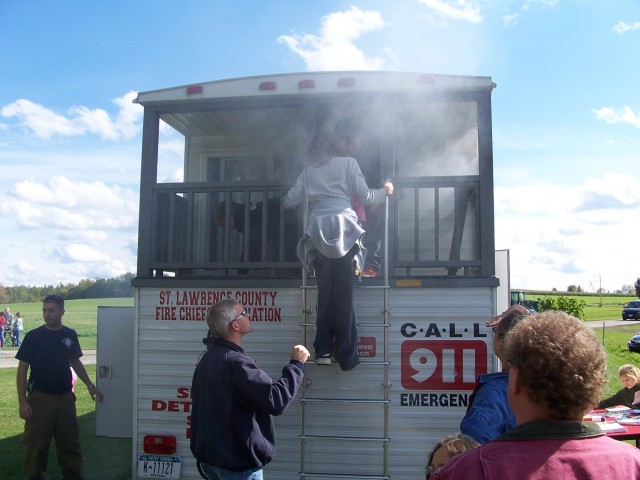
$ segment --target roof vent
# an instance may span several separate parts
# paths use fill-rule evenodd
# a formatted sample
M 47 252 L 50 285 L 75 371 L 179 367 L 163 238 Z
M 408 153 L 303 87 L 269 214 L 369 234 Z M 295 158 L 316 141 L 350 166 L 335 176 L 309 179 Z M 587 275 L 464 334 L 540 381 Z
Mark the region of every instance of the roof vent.
M 265 82 L 261 82 L 259 86 L 260 91 L 267 91 L 276 90 L 276 82 L 271 81 L 267 81 Z
M 298 85 L 299 89 L 315 88 L 315 81 L 311 79 L 305 79 L 307 80 L 302 80 L 298 82 Z
M 347 77 L 343 78 L 338 79 L 338 87 L 351 87 L 355 86 L 355 79 L 351 77 Z
M 203 93 L 203 89 L 202 85 L 192 85 L 187 87 L 187 94 L 190 95 Z

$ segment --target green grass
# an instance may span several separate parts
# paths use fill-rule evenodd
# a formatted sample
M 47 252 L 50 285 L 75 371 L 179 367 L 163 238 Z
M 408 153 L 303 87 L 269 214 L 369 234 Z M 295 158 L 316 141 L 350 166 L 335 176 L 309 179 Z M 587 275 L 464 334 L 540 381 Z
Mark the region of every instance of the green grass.
M 63 324 L 72 328 L 78 333 L 79 340 L 82 348 L 86 350 L 95 350 L 97 339 L 97 306 L 133 306 L 134 302 L 133 298 L 107 298 L 105 299 L 92 299 L 70 300 L 65 301 L 65 314 L 62 320 Z M 13 314 L 21 311 L 24 324 L 23 338 L 28 331 L 43 325 L 42 310 L 42 304 L 38 302 L 34 303 L 27 303 L 4 305 L 9 308 Z M 12 347 L 8 347 L 9 350 L 17 350 L 17 348 Z
M 81 381 L 77 391 L 77 409 L 81 430 L 81 443 L 85 459 L 84 472 L 86 480 L 127 480 L 131 478 L 131 439 L 95 437 L 95 405 Z M 25 422 L 19 417 L 16 384 L 17 368 L 0 368 L 0 375 L 0 418 L 0 453 L 0 478 L 9 480 L 22 478 L 24 452 L 21 440 Z M 108 299 L 71 300 L 65 302 L 65 315 L 62 323 L 77 330 L 82 348 L 86 350 L 96 349 L 97 325 L 97 306 L 133 306 L 133 298 L 114 298 Z M 41 309 L 42 303 L 28 303 L 7 305 L 14 314 L 19 311 L 23 314 L 25 328 L 24 333 L 43 324 Z M 55 452 L 53 448 L 50 452 L 48 472 L 51 480 L 60 480 Z M 95 382 L 95 365 L 86 365 L 86 370 Z M 16 347 L 6 347 L 5 350 L 16 351 Z
M 605 392 L 605 396 L 609 396 L 622 388 L 618 375 L 618 371 L 619 367 L 625 364 L 633 364 L 640 367 L 640 354 L 628 351 L 627 342 L 632 336 L 640 331 L 640 326 L 636 325 L 628 325 L 623 326 L 606 328 L 604 334 L 604 347 L 607 352 L 608 364 L 608 384 Z M 597 328 L 595 332 L 598 338 L 602 341 L 603 335 L 602 328 Z
M 85 462 L 83 467 L 86 480 L 127 480 L 131 478 L 131 439 L 95 437 L 95 405 L 83 384 L 77 387 L 77 409 L 81 430 L 81 443 Z M 0 382 L 4 387 L 0 392 L 0 420 L 2 424 L 0 431 L 0 477 L 7 480 L 24 478 L 22 474 L 24 455 L 22 440 L 24 421 L 19 417 L 17 394 L 15 386 L 17 368 L 1 368 L 0 373 Z M 53 447 L 50 452 L 48 471 L 50 480 L 60 480 L 55 452 Z M 95 365 L 87 365 L 86 368 L 90 376 L 95 379 Z

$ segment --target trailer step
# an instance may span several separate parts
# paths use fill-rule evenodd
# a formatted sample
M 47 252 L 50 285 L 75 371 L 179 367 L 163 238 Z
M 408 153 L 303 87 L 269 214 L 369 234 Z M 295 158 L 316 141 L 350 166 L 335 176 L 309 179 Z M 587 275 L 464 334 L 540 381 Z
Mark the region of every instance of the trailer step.
M 297 399 L 301 403 L 318 403 L 331 402 L 344 403 L 375 404 L 390 404 L 392 401 L 385 399 L 374 400 L 368 399 L 355 399 L 333 398 L 313 398 L 305 397 Z
M 390 438 L 386 437 L 361 437 L 351 436 L 329 435 L 314 435 L 304 434 L 297 437 L 302 440 L 335 440 L 342 441 L 373 442 L 387 443 L 390 442 Z
M 301 478 L 326 478 L 339 479 L 362 480 L 390 480 L 389 476 L 366 475 L 344 474 L 315 473 L 303 472 L 299 472 L 298 475 Z

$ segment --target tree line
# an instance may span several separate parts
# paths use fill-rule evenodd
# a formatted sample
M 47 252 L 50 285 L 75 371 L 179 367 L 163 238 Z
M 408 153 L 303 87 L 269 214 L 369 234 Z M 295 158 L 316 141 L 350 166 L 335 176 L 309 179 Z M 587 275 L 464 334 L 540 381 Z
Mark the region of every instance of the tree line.
M 108 279 L 98 278 L 94 280 L 88 279 L 83 279 L 77 284 L 66 284 L 39 286 L 27 286 L 23 285 L 7 287 L 0 285 L 0 304 L 9 304 L 39 302 L 48 295 L 53 294 L 59 295 L 65 299 L 115 298 L 124 297 L 134 297 L 134 291 L 131 283 L 136 274 L 131 273 L 126 274 L 113 278 Z

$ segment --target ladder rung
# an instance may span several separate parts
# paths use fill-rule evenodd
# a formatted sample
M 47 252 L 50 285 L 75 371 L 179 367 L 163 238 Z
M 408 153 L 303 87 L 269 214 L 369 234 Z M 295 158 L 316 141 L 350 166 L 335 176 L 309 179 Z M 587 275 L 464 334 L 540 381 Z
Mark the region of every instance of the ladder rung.
M 335 440 L 352 441 L 356 441 L 363 442 L 361 441 L 380 442 L 389 442 L 391 438 L 379 437 L 363 437 L 343 436 L 339 436 L 311 435 L 305 434 L 298 437 L 299 439 L 310 440 Z
M 388 366 L 392 364 L 390 362 L 380 361 L 362 361 L 358 364 L 358 368 L 362 367 L 363 366 Z M 311 361 L 307 361 L 305 364 L 305 368 L 306 367 L 310 365 L 318 365 L 314 363 L 316 362 Z M 328 365 L 320 365 L 320 367 L 324 369 L 328 367 Z
M 339 474 L 319 473 L 299 472 L 298 476 L 303 478 L 307 477 L 316 478 L 327 478 L 359 480 L 390 480 L 389 476 L 366 475 L 348 474 Z
M 298 401 L 302 403 L 341 403 L 339 402 L 346 403 L 375 404 L 389 404 L 392 402 L 390 400 L 380 399 L 381 400 L 361 399 L 351 399 L 329 398 L 317 398 L 299 397 Z

